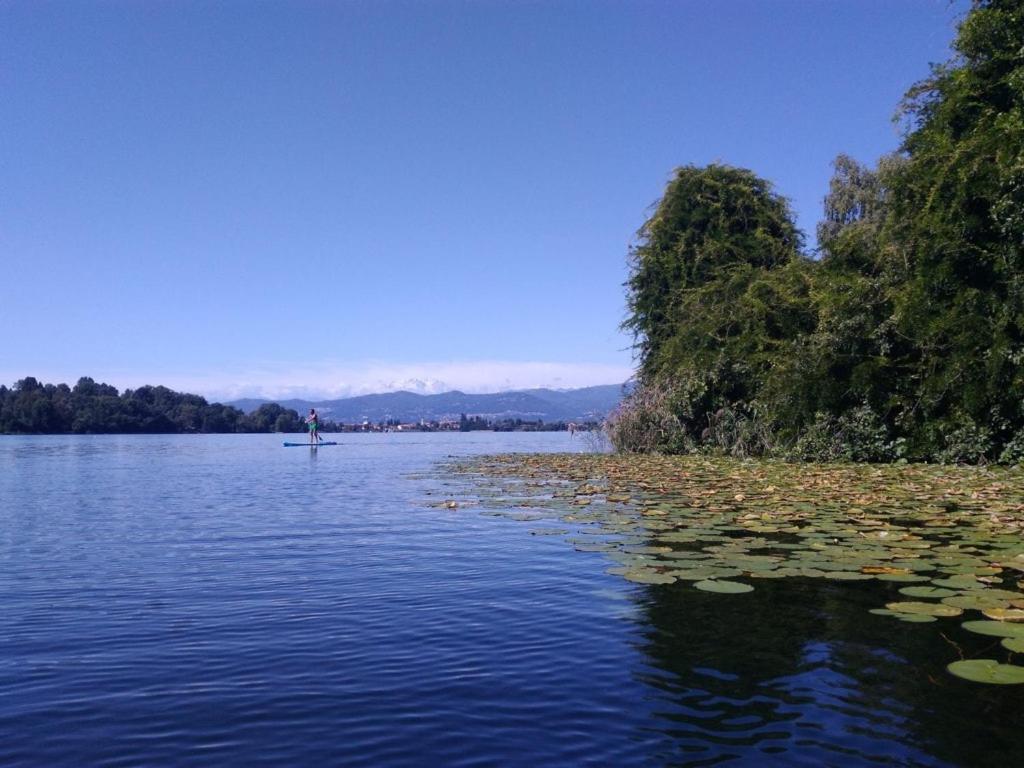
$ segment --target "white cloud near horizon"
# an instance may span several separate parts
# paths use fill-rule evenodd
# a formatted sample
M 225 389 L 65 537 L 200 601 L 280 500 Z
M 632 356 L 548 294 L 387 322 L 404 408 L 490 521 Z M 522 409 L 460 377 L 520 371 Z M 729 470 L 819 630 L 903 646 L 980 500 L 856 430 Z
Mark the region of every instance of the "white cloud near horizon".
M 623 383 L 633 376 L 634 370 L 626 365 L 527 361 L 484 360 L 406 363 L 379 361 L 304 363 L 264 363 L 243 369 L 230 369 L 202 374 L 118 372 L 85 374 L 123 390 L 148 384 L 166 386 L 179 391 L 199 394 L 211 401 L 227 401 L 245 398 L 278 399 L 328 399 L 401 390 L 432 394 L 453 390 L 475 393 L 496 392 L 534 388 L 571 389 L 595 385 Z M 36 377 L 45 382 L 75 384 L 76 375 L 70 379 Z

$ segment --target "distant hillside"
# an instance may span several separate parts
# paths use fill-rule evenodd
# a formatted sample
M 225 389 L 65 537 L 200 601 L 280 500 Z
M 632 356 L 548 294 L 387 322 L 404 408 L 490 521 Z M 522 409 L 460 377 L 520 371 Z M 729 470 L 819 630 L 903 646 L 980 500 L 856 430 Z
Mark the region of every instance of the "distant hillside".
M 367 395 L 333 400 L 315 401 L 297 399 L 274 401 L 244 398 L 229 404 L 249 414 L 266 402 L 278 402 L 282 407 L 295 409 L 301 414 L 313 407 L 326 418 L 341 423 L 377 422 L 390 419 L 413 423 L 421 419 L 432 420 L 456 419 L 463 414 L 491 419 L 510 418 L 551 421 L 582 421 L 603 419 L 621 401 L 624 385 L 604 385 L 571 390 L 537 389 L 487 394 L 468 394 L 456 391 L 432 395 L 423 395 L 406 391 Z

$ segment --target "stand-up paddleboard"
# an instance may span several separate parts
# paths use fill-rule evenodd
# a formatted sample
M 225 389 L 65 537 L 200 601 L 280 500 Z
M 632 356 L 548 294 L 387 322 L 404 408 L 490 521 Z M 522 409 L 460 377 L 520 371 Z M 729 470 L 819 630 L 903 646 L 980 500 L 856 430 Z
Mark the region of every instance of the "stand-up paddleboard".
M 334 446 L 339 444 L 337 442 L 329 441 L 318 442 L 320 443 L 300 442 L 284 442 L 283 447 L 307 447 Z

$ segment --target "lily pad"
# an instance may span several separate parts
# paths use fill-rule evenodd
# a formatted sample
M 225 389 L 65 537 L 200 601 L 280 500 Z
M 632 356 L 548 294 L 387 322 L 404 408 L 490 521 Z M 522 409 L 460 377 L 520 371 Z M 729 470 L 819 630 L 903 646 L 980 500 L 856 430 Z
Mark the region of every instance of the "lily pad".
M 848 581 L 859 580 L 869 580 L 875 578 L 872 575 L 859 572 L 849 571 L 833 571 L 825 574 L 827 579 L 836 580 Z
M 694 583 L 695 587 L 704 591 L 726 594 L 737 594 L 750 592 L 754 590 L 753 586 L 739 582 L 712 580 L 707 580 Z
M 989 596 L 979 591 L 956 595 L 942 599 L 943 603 L 967 610 L 981 610 L 993 608 L 1002 608 L 1008 606 L 1005 601 Z
M 987 618 L 999 621 L 1018 622 L 1024 622 L 1024 610 L 1012 608 L 990 608 L 981 611 Z
M 1024 638 L 1004 638 L 1001 642 L 1003 646 L 1012 652 L 1019 653 L 1024 653 Z
M 961 614 L 962 610 L 953 606 L 950 606 L 940 603 L 917 602 L 910 601 L 906 602 L 893 602 L 886 605 L 887 608 L 898 613 L 902 613 L 931 616 L 954 617 Z
M 603 542 L 583 542 L 574 544 L 574 550 L 582 552 L 602 552 L 614 549 L 616 548 L 614 544 Z
M 1018 624 L 996 621 L 976 620 L 962 623 L 963 628 L 974 633 L 991 636 L 1013 638 L 1024 638 L 1024 624 Z
M 938 586 L 947 587 L 955 589 L 960 589 L 978 587 L 979 583 L 974 576 L 965 574 L 959 574 L 946 578 L 933 580 L 933 584 Z
M 624 572 L 623 577 L 632 582 L 644 584 L 668 584 L 673 583 L 677 580 L 674 576 L 649 569 L 635 569 Z
M 981 588 L 980 593 L 989 597 L 996 598 L 1003 600 L 1012 600 L 1024 597 L 1020 592 L 998 588 Z
M 876 580 L 885 581 L 907 583 L 914 583 L 927 582 L 931 580 L 929 577 L 917 574 L 901 573 L 884 573 L 876 576 Z
M 956 595 L 954 591 L 940 587 L 928 586 L 912 586 L 899 589 L 899 593 L 910 597 L 929 598 L 941 598 Z
M 684 568 L 670 572 L 678 579 L 693 581 L 702 581 L 719 576 L 721 569 L 703 566 L 694 568 Z
M 948 665 L 947 670 L 955 676 L 974 682 L 993 684 L 1024 684 L 1024 667 L 1008 664 L 1002 664 L 992 659 L 972 659 L 954 662 Z

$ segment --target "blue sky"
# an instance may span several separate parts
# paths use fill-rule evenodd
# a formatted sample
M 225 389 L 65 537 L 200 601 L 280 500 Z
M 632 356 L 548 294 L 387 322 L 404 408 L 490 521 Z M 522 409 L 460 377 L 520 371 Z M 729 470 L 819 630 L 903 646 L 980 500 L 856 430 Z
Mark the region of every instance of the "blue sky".
M 492 390 L 533 386 L 569 387 L 624 381 L 633 367 L 629 338 L 621 333 L 628 246 L 677 165 L 718 162 L 752 168 L 791 200 L 800 224 L 811 240 L 835 156 L 842 151 L 869 163 L 900 142 L 891 118 L 905 89 L 948 55 L 956 21 L 969 4 L 944 0 L 728 0 L 645 2 L 66 2 L 0 2 L 0 383 L 27 376 L 72 383 L 83 374 L 121 387 L 160 383 L 219 399 L 245 395 L 340 395 L 397 388 Z

